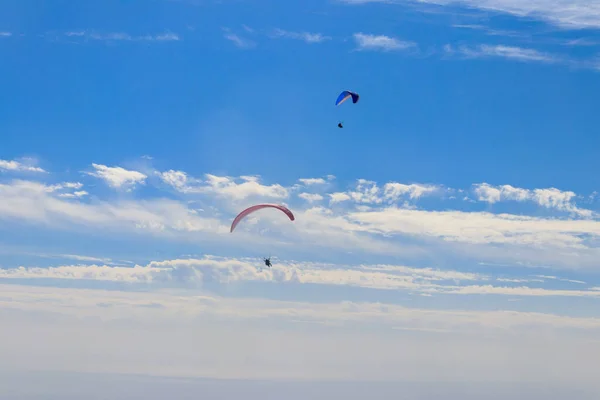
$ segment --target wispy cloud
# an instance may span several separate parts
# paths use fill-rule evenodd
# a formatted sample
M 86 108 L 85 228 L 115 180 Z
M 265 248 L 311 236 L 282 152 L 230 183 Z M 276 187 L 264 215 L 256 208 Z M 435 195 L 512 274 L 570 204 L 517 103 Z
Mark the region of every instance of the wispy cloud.
M 109 167 L 104 165 L 92 163 L 92 167 L 96 170 L 93 172 L 86 172 L 86 174 L 102 179 L 111 187 L 116 188 L 124 188 L 129 190 L 140 184 L 144 184 L 147 177 L 146 175 L 140 172 L 131 170 L 127 170 L 121 167 Z
M 416 329 L 447 329 L 451 331 L 478 332 L 482 329 L 492 331 L 499 329 L 514 329 L 518 330 L 567 327 L 600 330 L 600 318 L 571 317 L 540 313 L 508 311 L 471 311 L 435 310 L 403 307 L 398 305 L 362 302 L 321 303 L 317 304 L 297 301 L 278 301 L 253 298 L 238 299 L 204 295 L 173 295 L 165 292 L 137 293 L 118 292 L 114 293 L 97 290 L 73 289 L 60 289 L 28 286 L 26 291 L 21 285 L 2 285 L 3 298 L 11 298 L 8 306 L 51 311 L 87 315 L 91 312 L 96 313 L 106 308 L 98 305 L 112 304 L 124 307 L 138 308 L 142 305 L 155 304 L 154 310 L 162 310 L 160 314 L 173 314 L 185 309 L 189 316 L 212 315 L 235 319 L 276 318 L 290 320 L 329 322 L 376 323 Z M 137 282 L 140 277 L 136 277 L 136 267 L 127 275 Z M 87 279 L 84 270 L 75 273 L 82 279 Z M 93 272 L 99 277 L 103 277 L 103 271 L 97 270 Z M 0 298 L 0 304 L 5 305 L 5 301 Z
M 278 28 L 273 31 L 272 36 L 278 38 L 287 38 L 301 40 L 307 43 L 320 43 L 331 39 L 331 37 L 324 35 L 320 33 L 300 32 L 296 32 L 286 31 Z
M 399 39 L 383 35 L 377 35 L 361 33 L 355 33 L 353 37 L 356 43 L 358 50 L 372 50 L 387 51 L 404 50 L 416 47 L 416 43 L 408 41 L 404 41 Z
M 476 0 L 420 0 L 419 4 L 431 4 L 447 8 L 463 7 L 508 14 L 521 18 L 531 18 L 545 21 L 563 28 L 579 29 L 584 28 L 600 28 L 600 4 L 586 0 L 572 0 L 567 4 L 560 0 L 550 0 L 531 2 L 523 2 L 511 0 L 489 0 L 484 2 Z M 359 5 L 373 3 L 404 4 L 402 0 L 338 0 L 347 4 Z M 455 11 L 449 8 L 449 12 Z
M 496 29 L 483 25 L 475 24 L 455 24 L 451 26 L 459 29 L 467 29 L 475 31 L 480 31 L 486 35 L 491 36 L 498 36 L 518 38 L 529 38 L 532 36 L 527 33 L 514 31 L 510 30 Z
M 561 61 L 561 58 L 555 55 L 538 51 L 539 50 L 503 45 L 492 45 L 483 44 L 470 47 L 462 45 L 457 47 L 450 45 L 446 45 L 444 49 L 447 54 L 457 54 L 469 58 L 502 58 L 525 62 L 557 63 Z
M 92 31 L 80 30 L 78 31 L 68 31 L 64 33 L 64 36 L 74 39 L 80 38 L 85 39 L 101 41 L 145 41 L 150 42 L 154 41 L 158 42 L 175 41 L 180 41 L 180 35 L 171 32 L 159 33 L 161 34 L 132 35 L 128 33 L 120 32 L 111 32 L 103 33 Z
M 237 47 L 245 49 L 255 48 L 257 43 L 249 39 L 244 38 L 238 34 L 234 33 L 228 28 L 224 28 L 224 38 L 230 41 Z M 248 29 L 244 29 L 248 32 Z
M 5 38 L 13 36 L 11 32 L 4 31 L 0 31 L 0 38 Z
M 26 158 L 23 162 L 14 160 L 0 160 L 0 171 L 30 172 L 44 173 L 47 172 L 43 169 L 34 165 L 32 160 Z
M 220 231 L 226 232 L 227 229 L 214 219 L 209 217 L 205 218 L 198 216 L 197 212 L 180 203 L 164 199 L 137 201 L 98 202 L 91 204 L 80 202 L 76 199 L 62 199 L 63 196 L 57 195 L 54 187 L 35 182 L 19 180 L 6 184 L 0 184 L 0 217 L 24 220 L 59 229 L 74 225 L 82 227 L 102 227 L 106 229 L 115 228 L 122 232 L 126 231 L 140 233 L 165 235 L 176 232 L 199 232 L 207 230 L 216 233 Z
M 297 180 L 303 185 L 307 186 L 324 185 L 331 182 L 335 179 L 335 175 L 328 175 L 324 178 L 301 178 Z

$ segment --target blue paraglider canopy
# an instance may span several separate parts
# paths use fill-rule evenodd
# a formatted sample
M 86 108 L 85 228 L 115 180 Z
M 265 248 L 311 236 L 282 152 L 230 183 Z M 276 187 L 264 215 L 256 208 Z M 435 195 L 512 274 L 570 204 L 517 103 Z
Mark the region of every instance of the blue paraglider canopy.
M 339 105 L 350 98 L 352 98 L 352 102 L 356 104 L 359 99 L 359 95 L 356 93 L 349 91 L 345 91 L 341 92 L 336 101 L 336 106 Z

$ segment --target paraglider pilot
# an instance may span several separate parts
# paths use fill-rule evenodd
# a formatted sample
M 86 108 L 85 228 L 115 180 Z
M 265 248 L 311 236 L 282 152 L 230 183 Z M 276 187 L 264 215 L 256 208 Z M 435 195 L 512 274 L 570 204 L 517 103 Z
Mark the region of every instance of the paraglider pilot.
M 268 258 L 264 258 L 265 265 L 270 268 L 271 266 L 272 268 L 271 260 L 270 262 L 270 257 Z

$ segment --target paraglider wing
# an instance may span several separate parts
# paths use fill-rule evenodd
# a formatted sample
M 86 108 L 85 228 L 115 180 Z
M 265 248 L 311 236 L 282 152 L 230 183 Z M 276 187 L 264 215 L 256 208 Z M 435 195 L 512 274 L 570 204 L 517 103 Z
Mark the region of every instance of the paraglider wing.
M 279 205 L 271 204 L 258 204 L 260 205 L 255 205 L 248 208 L 244 210 L 237 215 L 232 223 L 230 230 L 230 234 L 232 232 L 241 220 L 250 214 L 258 210 L 265 208 L 274 208 L 279 210 L 285 213 L 291 221 L 295 220 L 293 213 L 287 208 L 283 206 Z
M 359 95 L 356 93 L 349 91 L 345 91 L 341 92 L 336 101 L 336 106 L 339 105 L 344 102 L 350 98 L 352 98 L 352 102 L 356 104 L 359 99 Z

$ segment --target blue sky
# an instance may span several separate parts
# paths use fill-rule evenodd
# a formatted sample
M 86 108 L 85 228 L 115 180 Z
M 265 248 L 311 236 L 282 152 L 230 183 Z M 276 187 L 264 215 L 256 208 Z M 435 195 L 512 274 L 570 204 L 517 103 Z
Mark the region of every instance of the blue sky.
M 596 99 L 600 86 L 600 7 L 588 2 L 543 0 L 529 5 L 509 0 L 427 2 L 350 0 L 289 2 L 157 0 L 145 2 L 64 2 L 4 1 L 0 7 L 0 133 L 0 245 L 1 325 L 10 326 L 0 350 L 21 360 L 0 366 L 20 373 L 112 373 L 204 378 L 320 380 L 373 380 L 413 382 L 553 382 L 562 387 L 599 391 L 591 366 L 600 354 L 597 336 L 600 326 L 600 210 L 595 171 L 599 170 Z M 259 212 L 229 233 L 230 220 L 245 207 L 261 202 L 286 204 L 297 215 L 294 223 L 272 209 Z M 360 93 L 360 102 L 334 106 L 337 95 L 345 88 Z M 274 269 L 261 269 L 261 257 L 273 255 Z M 200 343 L 183 329 L 204 333 Z M 152 338 L 131 346 L 140 332 Z M 67 336 L 78 336 L 76 350 Z M 35 349 L 25 347 L 38 337 Z

